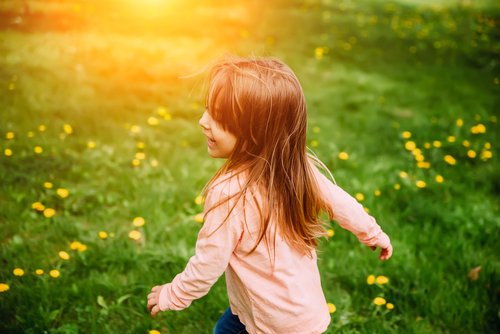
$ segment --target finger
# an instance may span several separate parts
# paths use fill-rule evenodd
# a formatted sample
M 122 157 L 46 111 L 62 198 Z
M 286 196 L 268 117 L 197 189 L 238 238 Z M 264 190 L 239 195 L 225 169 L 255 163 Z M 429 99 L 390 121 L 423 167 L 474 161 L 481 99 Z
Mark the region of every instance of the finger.
M 162 286 L 154 286 L 151 290 L 153 293 L 158 291 L 161 287 Z
M 160 310 L 158 305 L 155 305 L 151 310 L 151 314 L 152 318 L 155 318 L 157 314 L 158 314 Z

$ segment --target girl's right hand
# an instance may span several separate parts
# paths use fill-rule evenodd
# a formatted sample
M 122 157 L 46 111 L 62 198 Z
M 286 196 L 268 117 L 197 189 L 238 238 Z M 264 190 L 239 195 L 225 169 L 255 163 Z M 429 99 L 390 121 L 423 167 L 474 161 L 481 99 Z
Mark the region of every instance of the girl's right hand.
M 390 243 L 389 246 L 385 248 L 381 248 L 379 259 L 383 261 L 386 260 L 387 260 L 392 256 L 393 250 L 392 246 Z M 375 246 L 371 246 L 370 248 L 374 251 L 375 251 L 377 247 Z

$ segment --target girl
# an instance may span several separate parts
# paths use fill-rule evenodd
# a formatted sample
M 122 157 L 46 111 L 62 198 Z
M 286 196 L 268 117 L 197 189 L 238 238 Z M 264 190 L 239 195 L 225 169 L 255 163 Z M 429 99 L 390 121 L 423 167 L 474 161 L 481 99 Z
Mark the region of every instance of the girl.
M 176 276 L 171 283 L 153 287 L 148 297 L 148 309 L 154 318 L 159 311 L 185 309 L 194 300 L 205 295 L 220 276 L 225 273 L 230 306 L 216 324 L 214 334 L 245 333 L 258 334 L 312 334 L 325 332 L 330 322 L 330 316 L 321 285 L 315 249 L 318 244 L 318 237 L 325 235 L 325 228 L 319 218 L 321 212 L 327 213 L 330 219 L 335 219 L 344 228 L 355 234 L 361 242 L 373 249 L 381 247 L 380 260 L 388 260 L 392 254 L 391 241 L 375 221 L 357 201 L 320 173 L 317 166 L 327 169 L 319 160 L 306 153 L 306 105 L 302 89 L 297 78 L 289 67 L 278 60 L 266 58 L 238 59 L 221 61 L 211 69 L 206 111 L 199 122 L 207 141 L 208 152 L 211 157 L 228 159 L 205 187 L 204 224 L 198 235 L 195 254 L 189 261 L 184 271 Z

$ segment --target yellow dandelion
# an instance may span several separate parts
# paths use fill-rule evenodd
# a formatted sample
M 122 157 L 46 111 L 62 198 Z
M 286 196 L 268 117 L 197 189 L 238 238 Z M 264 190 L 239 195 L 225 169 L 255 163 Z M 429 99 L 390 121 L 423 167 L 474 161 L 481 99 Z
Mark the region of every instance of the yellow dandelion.
M 369 285 L 373 285 L 375 283 L 376 279 L 374 275 L 369 275 L 367 278 L 367 284 Z
M 58 254 L 61 259 L 65 260 L 69 260 L 70 256 L 67 252 L 63 251 L 60 251 Z
M 398 183 L 396 183 L 395 182 L 394 187 L 395 190 L 399 190 L 401 187 L 402 186 Z
M 145 222 L 145 219 L 142 217 L 135 217 L 133 220 L 133 225 L 137 227 L 141 227 L 144 226 Z
M 135 167 L 139 166 L 141 162 L 140 161 L 139 159 L 133 159 L 132 161 L 132 165 Z
M 67 134 L 71 134 L 73 133 L 73 129 L 71 125 L 69 124 L 64 124 L 63 127 L 65 133 Z
M 476 151 L 475 151 L 471 149 L 467 152 L 468 157 L 472 159 L 476 157 L 477 155 Z
M 60 277 L 60 271 L 56 269 L 54 269 L 50 271 L 49 274 L 52 278 L 56 278 Z
M 56 211 L 54 209 L 50 208 L 46 208 L 43 212 L 43 213 L 46 218 L 50 218 L 54 216 L 56 213 Z
M 33 138 L 35 134 L 34 133 L 33 131 L 29 131 L 27 134 L 28 139 L 29 138 Z
M 357 193 L 356 192 L 355 197 L 358 201 L 362 201 L 366 198 L 365 197 L 362 193 Z
M 108 233 L 104 231 L 100 231 L 98 234 L 99 238 L 104 240 L 108 238 Z
M 421 180 L 417 180 L 419 181 L 416 181 L 416 186 L 419 188 L 425 188 L 426 186 L 426 182 Z
M 312 140 L 311 143 L 311 147 L 315 148 L 319 146 L 319 144 L 318 140 Z
M 489 142 L 485 142 L 483 147 L 485 147 L 483 148 L 488 150 L 491 149 L 491 143 Z
M 87 143 L 87 147 L 90 149 L 94 149 L 96 146 L 96 142 L 94 141 L 88 141 Z
M 426 149 L 430 149 L 431 147 L 431 143 L 427 142 L 424 143 L 424 148 Z
M 141 132 L 141 127 L 137 125 L 132 125 L 130 129 L 130 133 L 131 132 L 135 134 Z
M 407 141 L 405 144 L 405 149 L 409 151 L 415 150 L 416 149 L 416 145 L 415 142 L 411 141 Z
M 424 169 L 423 168 L 427 169 L 430 168 L 430 162 L 420 161 L 417 163 L 417 167 L 420 168 Z
M 447 139 L 448 142 L 452 143 L 456 141 L 456 137 L 454 136 L 448 136 Z
M 5 292 L 9 290 L 10 288 L 8 284 L 4 283 L 0 283 L 0 292 Z
M 380 297 L 376 297 L 375 299 L 374 297 L 373 303 L 378 306 L 380 306 L 386 304 L 386 300 L 384 298 Z
M 135 159 L 142 160 L 144 160 L 146 158 L 146 154 L 143 152 L 137 152 L 135 155 Z
M 462 127 L 464 123 L 463 120 L 464 119 L 459 118 L 456 120 L 456 124 L 458 127 Z
M 194 220 L 199 223 L 203 223 L 204 221 L 204 215 L 202 213 L 198 213 L 200 214 L 195 215 Z
M 159 124 L 159 120 L 155 117 L 149 117 L 147 121 L 148 124 L 152 126 L 157 126 Z
M 172 115 L 169 113 L 167 113 L 167 114 L 163 116 L 164 120 L 168 121 L 172 120 Z
M 37 154 L 41 154 L 43 152 L 43 148 L 40 146 L 35 146 L 34 148 L 34 152 Z
M 378 189 L 377 188 L 374 192 L 374 195 L 378 197 L 379 196 L 381 195 L 381 191 Z
M 315 58 L 319 60 L 322 59 L 325 52 L 325 48 L 321 47 L 316 47 L 314 51 L 315 54 Z
M 476 125 L 470 128 L 472 129 L 470 130 L 472 134 L 481 134 L 486 132 L 486 128 L 484 124 L 479 123 L 479 124 Z
M 313 133 L 317 133 L 316 134 L 320 132 L 320 127 L 319 126 L 315 126 L 314 128 L 313 126 Z
M 330 314 L 332 314 L 336 312 L 336 306 L 332 303 L 328 303 L 327 306 L 328 304 L 328 309 Z
M 75 250 L 76 250 L 80 247 L 81 243 L 77 241 L 73 241 L 70 245 L 70 249 Z
M 47 189 L 51 189 L 53 188 L 53 184 L 50 182 L 44 182 L 43 186 Z
M 158 162 L 156 159 L 152 159 L 150 162 L 151 166 L 153 167 L 157 167 L 159 163 Z
M 163 117 L 164 116 L 168 113 L 168 109 L 162 106 L 158 107 L 156 112 L 157 112 L 158 115 Z
M 349 157 L 348 153 L 344 152 L 340 152 L 338 155 L 338 158 L 341 160 L 348 160 L 349 158 Z
M 453 156 L 449 155 L 447 155 L 444 157 L 444 161 L 450 165 L 454 165 L 456 164 L 456 160 Z
M 39 276 L 44 274 L 44 270 L 42 269 L 36 269 L 35 272 L 36 275 L 40 275 Z
M 80 252 L 85 252 L 87 250 L 87 246 L 84 244 L 80 244 L 77 250 Z
M 56 191 L 56 192 L 59 197 L 64 198 L 68 197 L 69 193 L 69 191 L 67 189 L 63 188 L 58 188 Z
M 425 158 L 422 154 L 417 154 L 419 155 L 415 155 L 415 160 L 418 162 L 422 162 L 426 159 Z
M 334 235 L 334 230 L 332 229 L 328 229 L 327 232 L 328 237 L 333 237 Z
M 144 149 L 145 147 L 145 143 L 143 142 L 137 142 L 136 145 L 137 148 L 140 149 Z
M 20 268 L 16 268 L 13 270 L 13 274 L 16 276 L 20 276 L 19 277 L 23 276 L 25 272 L 24 271 L 24 270 Z
M 32 209 L 34 209 L 38 211 L 44 211 L 45 207 L 41 202 L 34 202 L 32 205 Z
M 4 150 L 4 155 L 8 157 L 12 156 L 13 155 L 13 151 L 11 149 L 7 148 L 5 149 Z
M 394 305 L 391 303 L 387 303 L 386 306 L 387 309 L 390 310 L 394 309 Z
M 389 280 L 388 277 L 381 275 L 376 277 L 376 283 L 381 285 L 386 284 L 390 281 Z
M 406 172 L 402 171 L 401 170 L 399 174 L 400 178 L 407 178 L 408 176 L 408 174 Z
M 161 334 L 160 331 L 153 329 L 154 330 L 149 330 L 148 334 Z
M 140 231 L 135 230 L 131 230 L 133 231 L 130 231 L 128 235 L 130 239 L 137 240 L 139 240 L 141 237 L 142 236 Z
M 194 201 L 196 203 L 194 204 L 201 205 L 203 203 L 204 203 L 205 198 L 202 196 L 200 195 L 196 197 Z
M 402 136 L 404 139 L 408 139 L 411 138 L 412 135 L 410 131 L 404 131 L 403 133 L 402 131 Z
M 436 141 L 432 141 L 434 142 L 432 143 L 435 148 L 438 148 L 442 146 L 442 145 L 441 141 L 435 140 Z
M 6 139 L 10 140 L 14 138 L 15 136 L 14 132 L 7 132 L 6 135 Z
M 492 158 L 493 155 L 491 151 L 487 150 L 483 150 L 485 151 L 482 151 L 480 156 L 482 160 L 486 160 Z
M 462 143 L 463 146 L 467 148 L 470 147 L 470 142 L 468 140 L 464 140 Z
M 46 131 L 46 126 L 42 124 L 41 126 L 40 124 L 38 128 L 39 132 L 43 132 Z
M 438 174 L 435 178 L 435 181 L 438 183 L 442 183 L 444 180 L 443 176 L 439 175 Z

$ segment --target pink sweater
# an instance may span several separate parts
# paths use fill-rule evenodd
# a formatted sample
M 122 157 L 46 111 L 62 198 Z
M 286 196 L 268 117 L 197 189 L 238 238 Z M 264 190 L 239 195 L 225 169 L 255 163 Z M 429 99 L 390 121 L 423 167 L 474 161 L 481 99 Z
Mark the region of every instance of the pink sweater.
M 196 253 L 189 261 L 184 271 L 176 276 L 171 283 L 163 285 L 160 293 L 159 306 L 161 310 L 180 310 L 189 306 L 192 301 L 205 295 L 221 275 L 225 272 L 228 295 L 232 312 L 237 315 L 250 334 L 313 334 L 325 332 L 331 320 L 324 294 L 322 290 L 315 252 L 310 256 L 298 253 L 277 234 L 275 247 L 274 272 L 272 268 L 271 258 L 265 242 L 261 242 L 253 253 L 246 255 L 254 247 L 259 230 L 259 215 L 252 200 L 247 200 L 244 210 L 240 200 L 229 218 L 215 233 L 210 234 L 217 229 L 235 202 L 231 200 L 206 215 L 204 224 L 199 233 L 196 245 Z M 355 199 L 329 180 L 314 167 L 316 179 L 323 195 L 332 206 L 335 220 L 344 228 L 355 234 L 361 242 L 368 246 L 377 245 L 387 248 L 390 243 L 389 239 L 376 222 Z M 208 193 L 205 204 L 205 212 L 222 198 L 230 196 L 241 188 L 237 177 L 226 177 Z M 272 223 L 267 234 L 272 236 L 274 231 Z

